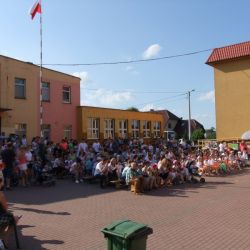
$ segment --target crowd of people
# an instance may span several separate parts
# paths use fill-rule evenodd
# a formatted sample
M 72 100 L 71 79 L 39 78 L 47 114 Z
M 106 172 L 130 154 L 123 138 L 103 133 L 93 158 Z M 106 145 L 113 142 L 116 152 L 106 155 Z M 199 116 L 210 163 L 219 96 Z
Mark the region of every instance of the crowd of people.
M 106 140 L 101 143 L 99 140 L 88 142 L 84 139 L 79 142 L 75 140 L 65 138 L 59 143 L 54 143 L 48 140 L 37 137 L 33 138 L 31 144 L 28 144 L 25 135 L 21 139 L 13 138 L 1 142 L 1 164 L 6 191 L 11 189 L 18 184 L 25 187 L 35 184 L 42 184 L 45 179 L 49 176 L 53 176 L 57 178 L 63 178 L 71 175 L 77 185 L 87 177 L 92 177 L 99 180 L 101 188 L 104 188 L 111 181 L 118 180 L 128 185 L 134 183 L 136 187 L 136 192 L 140 193 L 145 191 L 167 186 L 188 182 L 192 182 L 194 176 L 228 174 L 236 171 L 240 171 L 246 164 L 248 159 L 248 149 L 247 145 L 243 140 L 239 145 L 239 150 L 232 149 L 222 142 L 217 145 L 210 145 L 201 149 L 194 147 L 187 143 L 183 142 L 181 144 L 176 141 L 167 142 L 162 139 L 156 139 L 150 142 L 146 142 L 142 139 L 136 139 L 130 140 L 124 139 Z

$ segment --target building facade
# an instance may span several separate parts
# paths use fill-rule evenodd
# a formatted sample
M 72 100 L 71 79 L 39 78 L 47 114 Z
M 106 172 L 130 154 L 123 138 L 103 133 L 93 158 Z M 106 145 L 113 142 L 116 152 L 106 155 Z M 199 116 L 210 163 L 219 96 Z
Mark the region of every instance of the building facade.
M 227 140 L 239 138 L 240 139 L 243 133 L 250 130 L 250 56 L 250 41 L 242 43 L 215 49 L 213 51 L 206 63 L 214 68 L 215 103 L 216 109 L 216 131 L 217 139 L 222 140 Z
M 40 88 L 39 67 L 31 63 L 25 62 L 4 56 L 0 56 L 0 132 L 5 135 L 16 134 L 20 136 L 26 135 L 29 142 L 35 136 L 40 136 Z M 43 68 L 42 90 L 43 122 L 42 129 L 45 136 L 49 136 L 52 141 L 59 141 L 64 137 L 76 138 L 77 134 L 77 107 L 80 103 L 80 79 L 76 77 L 52 70 Z
M 147 139 L 156 138 L 162 137 L 163 133 L 163 115 L 152 112 L 140 112 L 123 110 L 104 108 L 92 107 L 86 106 L 82 106 L 78 108 L 78 138 L 84 138 L 89 140 L 100 139 L 100 140 L 112 138 L 143 138 Z

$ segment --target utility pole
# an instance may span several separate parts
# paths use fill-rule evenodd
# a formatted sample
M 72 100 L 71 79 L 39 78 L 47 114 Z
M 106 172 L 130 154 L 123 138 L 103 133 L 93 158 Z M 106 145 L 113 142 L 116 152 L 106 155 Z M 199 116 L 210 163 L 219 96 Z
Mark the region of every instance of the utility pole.
M 188 136 L 190 142 L 191 139 L 191 103 L 190 99 L 191 93 L 192 92 L 196 91 L 193 89 L 192 90 L 187 92 L 188 98 L 189 113 L 188 126 Z

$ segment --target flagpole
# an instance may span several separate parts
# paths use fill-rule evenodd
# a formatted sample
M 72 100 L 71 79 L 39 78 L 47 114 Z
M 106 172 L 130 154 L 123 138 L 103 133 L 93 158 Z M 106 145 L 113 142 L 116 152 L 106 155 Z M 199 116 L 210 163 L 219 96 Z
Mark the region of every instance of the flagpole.
M 42 8 L 43 8 L 42 5 L 42 0 L 40 0 L 41 9 L 40 18 L 40 136 L 43 137 L 43 132 L 42 128 L 43 122 L 43 113 L 42 96 L 42 63 L 43 61 L 42 62 L 43 57 L 42 50 L 43 47 L 41 46 L 43 45 L 42 42 L 42 11 L 43 13 Z

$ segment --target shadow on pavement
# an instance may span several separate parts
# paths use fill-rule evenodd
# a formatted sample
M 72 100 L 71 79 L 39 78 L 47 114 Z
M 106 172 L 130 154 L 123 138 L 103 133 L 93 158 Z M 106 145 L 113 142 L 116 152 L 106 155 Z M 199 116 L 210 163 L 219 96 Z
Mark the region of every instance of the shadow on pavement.
M 147 192 L 146 195 L 155 196 L 171 196 L 183 198 L 187 198 L 190 197 L 186 194 L 191 193 L 198 193 L 198 189 L 215 189 L 220 185 L 231 185 L 235 184 L 233 182 L 217 181 L 209 182 L 209 181 L 204 183 L 188 184 L 184 184 L 172 186 L 165 188 L 160 189 L 151 191 L 152 192 Z
M 40 205 L 63 201 L 91 197 L 97 195 L 101 195 L 113 192 L 119 192 L 113 187 L 108 187 L 104 189 L 101 189 L 98 183 L 86 183 L 76 184 L 69 180 L 65 179 L 66 180 L 58 180 L 56 185 L 52 187 L 36 186 L 32 186 L 28 188 L 18 187 L 11 191 L 7 191 L 5 192 L 8 202 L 15 204 L 19 203 L 27 205 Z M 240 176 L 249 174 L 250 170 L 249 168 L 244 168 L 240 173 L 236 174 L 215 177 L 215 176 L 210 177 L 206 177 L 206 183 L 188 184 L 170 187 L 156 190 L 146 193 L 146 195 L 157 196 L 167 196 L 188 197 L 187 192 L 199 192 L 194 190 L 198 188 L 216 189 L 216 186 L 234 184 L 233 182 L 228 182 L 231 178 L 235 178 L 236 176 Z M 46 211 L 35 209 L 25 210 L 43 214 L 68 215 L 67 212 L 56 212 Z M 24 210 L 30 208 L 21 208 Z
M 15 206 L 15 207 L 12 208 L 12 210 L 18 210 L 23 211 L 32 212 L 40 214 L 55 215 L 71 215 L 70 213 L 66 212 L 54 212 L 45 210 L 41 210 L 32 208 L 23 208 Z M 9 204 L 13 206 L 15 204 Z
M 98 183 L 91 184 L 87 183 L 76 184 L 68 180 L 58 180 L 56 185 L 51 187 L 37 186 L 32 186 L 27 188 L 19 187 L 14 188 L 12 191 L 6 191 L 5 194 L 9 203 L 13 203 L 15 204 L 19 203 L 29 205 L 40 205 L 69 200 L 81 198 L 85 198 L 90 197 L 96 195 L 100 195 L 112 192 L 116 192 L 115 187 L 109 188 L 101 189 Z M 32 211 L 35 212 L 40 212 L 38 211 Z
M 45 248 L 41 245 L 47 244 L 51 245 L 51 249 L 53 249 L 53 245 L 60 245 L 64 243 L 63 241 L 59 240 L 40 240 L 35 237 L 37 236 L 28 236 L 22 235 L 22 230 L 26 228 L 34 227 L 36 226 L 24 225 L 18 225 L 18 233 L 20 245 L 20 249 L 27 250 L 31 249 L 34 250 L 47 250 L 47 248 Z M 14 235 L 12 235 L 10 241 L 8 248 L 8 250 L 12 250 L 16 249 L 15 241 L 14 239 Z

